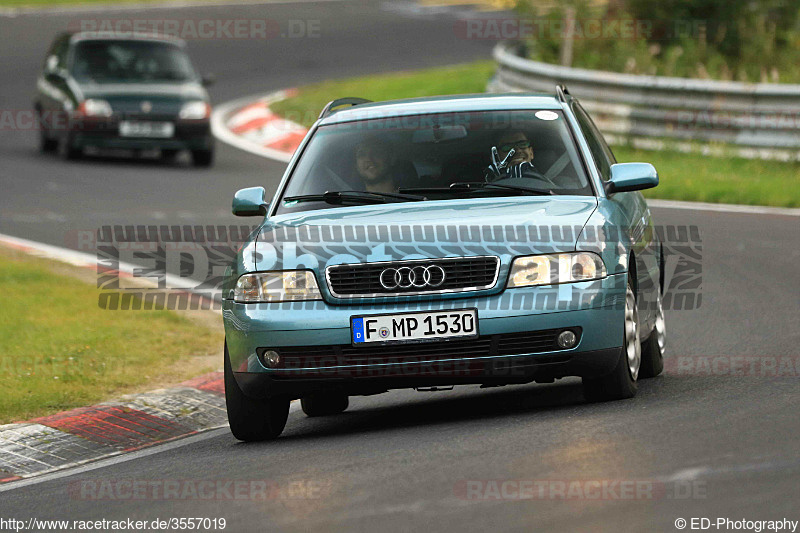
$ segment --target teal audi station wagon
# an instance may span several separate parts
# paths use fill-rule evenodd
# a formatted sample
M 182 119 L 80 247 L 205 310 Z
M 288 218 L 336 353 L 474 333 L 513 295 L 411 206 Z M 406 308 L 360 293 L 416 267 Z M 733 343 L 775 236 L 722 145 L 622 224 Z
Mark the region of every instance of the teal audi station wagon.
M 335 415 L 348 408 L 349 396 L 379 394 L 393 389 L 446 390 L 456 385 L 477 384 L 487 387 L 550 381 L 579 375 L 588 401 L 605 401 L 634 397 L 639 379 L 658 375 L 663 369 L 665 330 L 662 303 L 664 257 L 651 214 L 639 191 L 659 184 L 656 170 L 648 163 L 619 163 L 580 103 L 561 85 L 554 94 L 471 95 L 378 102 L 346 97 L 329 103 L 296 152 L 274 197 L 268 200 L 262 187 L 243 188 L 234 195 L 233 214 L 263 218 L 228 270 L 224 287 L 225 381 L 228 415 L 233 436 L 246 441 L 275 438 L 284 430 L 291 400 L 299 399 L 307 416 Z

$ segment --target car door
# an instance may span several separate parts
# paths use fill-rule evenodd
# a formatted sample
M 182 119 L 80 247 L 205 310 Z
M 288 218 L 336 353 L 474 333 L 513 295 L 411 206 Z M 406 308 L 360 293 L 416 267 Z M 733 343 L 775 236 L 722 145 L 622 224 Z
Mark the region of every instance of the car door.
M 640 321 L 644 331 L 649 331 L 655 318 L 656 300 L 659 289 L 659 254 L 658 243 L 651 213 L 641 193 L 637 191 L 610 194 L 605 200 L 611 204 L 611 210 L 622 214 L 621 222 L 630 241 L 630 248 L 636 260 L 637 288 L 637 298 L 639 303 Z M 575 100 L 573 110 L 589 147 L 601 178 L 605 182 L 610 179 L 612 165 L 617 163 L 613 153 L 587 112 Z

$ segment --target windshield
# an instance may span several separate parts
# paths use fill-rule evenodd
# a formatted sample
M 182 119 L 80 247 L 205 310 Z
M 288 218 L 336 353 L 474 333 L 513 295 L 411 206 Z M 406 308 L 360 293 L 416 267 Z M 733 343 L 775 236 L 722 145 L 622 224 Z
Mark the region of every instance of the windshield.
M 116 82 L 120 81 L 131 82 L 182 82 L 195 80 L 196 76 L 185 50 L 176 45 L 168 43 L 147 41 L 114 40 L 81 41 L 76 47 L 72 67 L 72 76 L 81 81 Z
M 356 204 L 415 200 L 419 201 L 474 197 L 509 196 L 534 194 L 594 195 L 561 110 L 520 110 L 438 114 L 369 119 L 319 127 L 300 158 L 283 193 L 277 212 L 282 213 L 351 206 Z

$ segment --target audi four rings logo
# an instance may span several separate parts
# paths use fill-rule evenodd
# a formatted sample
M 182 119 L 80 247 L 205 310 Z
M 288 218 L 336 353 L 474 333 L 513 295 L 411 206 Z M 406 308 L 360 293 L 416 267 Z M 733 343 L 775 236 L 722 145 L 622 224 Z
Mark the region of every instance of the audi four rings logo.
M 421 266 L 411 267 L 387 268 L 381 272 L 379 280 L 382 286 L 388 290 L 396 289 L 423 288 L 435 288 L 441 286 L 444 282 L 447 275 L 441 266 L 435 265 Z

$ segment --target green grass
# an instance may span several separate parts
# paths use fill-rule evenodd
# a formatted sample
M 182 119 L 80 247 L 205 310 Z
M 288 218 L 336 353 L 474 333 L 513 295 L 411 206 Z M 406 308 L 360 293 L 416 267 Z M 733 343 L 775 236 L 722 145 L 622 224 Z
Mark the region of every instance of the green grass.
M 45 260 L 32 258 L 0 248 L 0 290 L 4 297 L 0 309 L 0 424 L 47 414 L 98 402 L 118 394 L 153 388 L 153 384 L 175 382 L 212 370 L 205 356 L 219 352 L 222 341 L 221 334 L 170 311 L 109 311 L 98 308 L 98 290 L 89 283 L 54 271 Z
M 659 171 L 661 182 L 658 187 L 646 192 L 647 197 L 691 201 L 796 207 L 800 207 L 800 164 L 729 157 L 714 157 L 691 153 L 637 150 L 626 146 L 615 146 L 613 151 L 620 162 L 645 161 L 653 163 Z M 295 122 L 311 126 L 326 103 L 335 97 L 358 96 L 377 101 L 412 97 L 483 92 L 494 70 L 493 62 L 484 61 L 447 67 L 369 76 L 351 79 L 323 82 L 301 87 L 297 96 L 278 102 L 272 106 L 274 111 Z
M 38 8 L 57 7 L 61 7 L 73 5 L 96 4 L 107 4 L 109 5 L 121 3 L 131 3 L 152 2 L 169 3 L 170 0 L 0 0 L 0 7 L 12 7 L 16 8 L 29 7 Z
M 405 72 L 399 72 L 341 80 L 323 82 L 301 87 L 299 95 L 273 104 L 271 109 L 288 119 L 308 127 L 312 125 L 325 105 L 334 98 L 349 96 L 356 96 L 376 101 L 437 95 L 476 93 L 484 93 L 488 81 L 495 69 L 495 64 L 489 60 L 475 63 Z
M 688 201 L 792 207 L 800 207 L 800 163 L 784 162 L 737 158 L 715 157 L 666 151 L 639 150 L 625 146 L 616 146 L 612 148 L 619 162 L 647 161 L 653 164 L 659 172 L 660 182 L 658 188 L 644 191 L 645 197 Z

